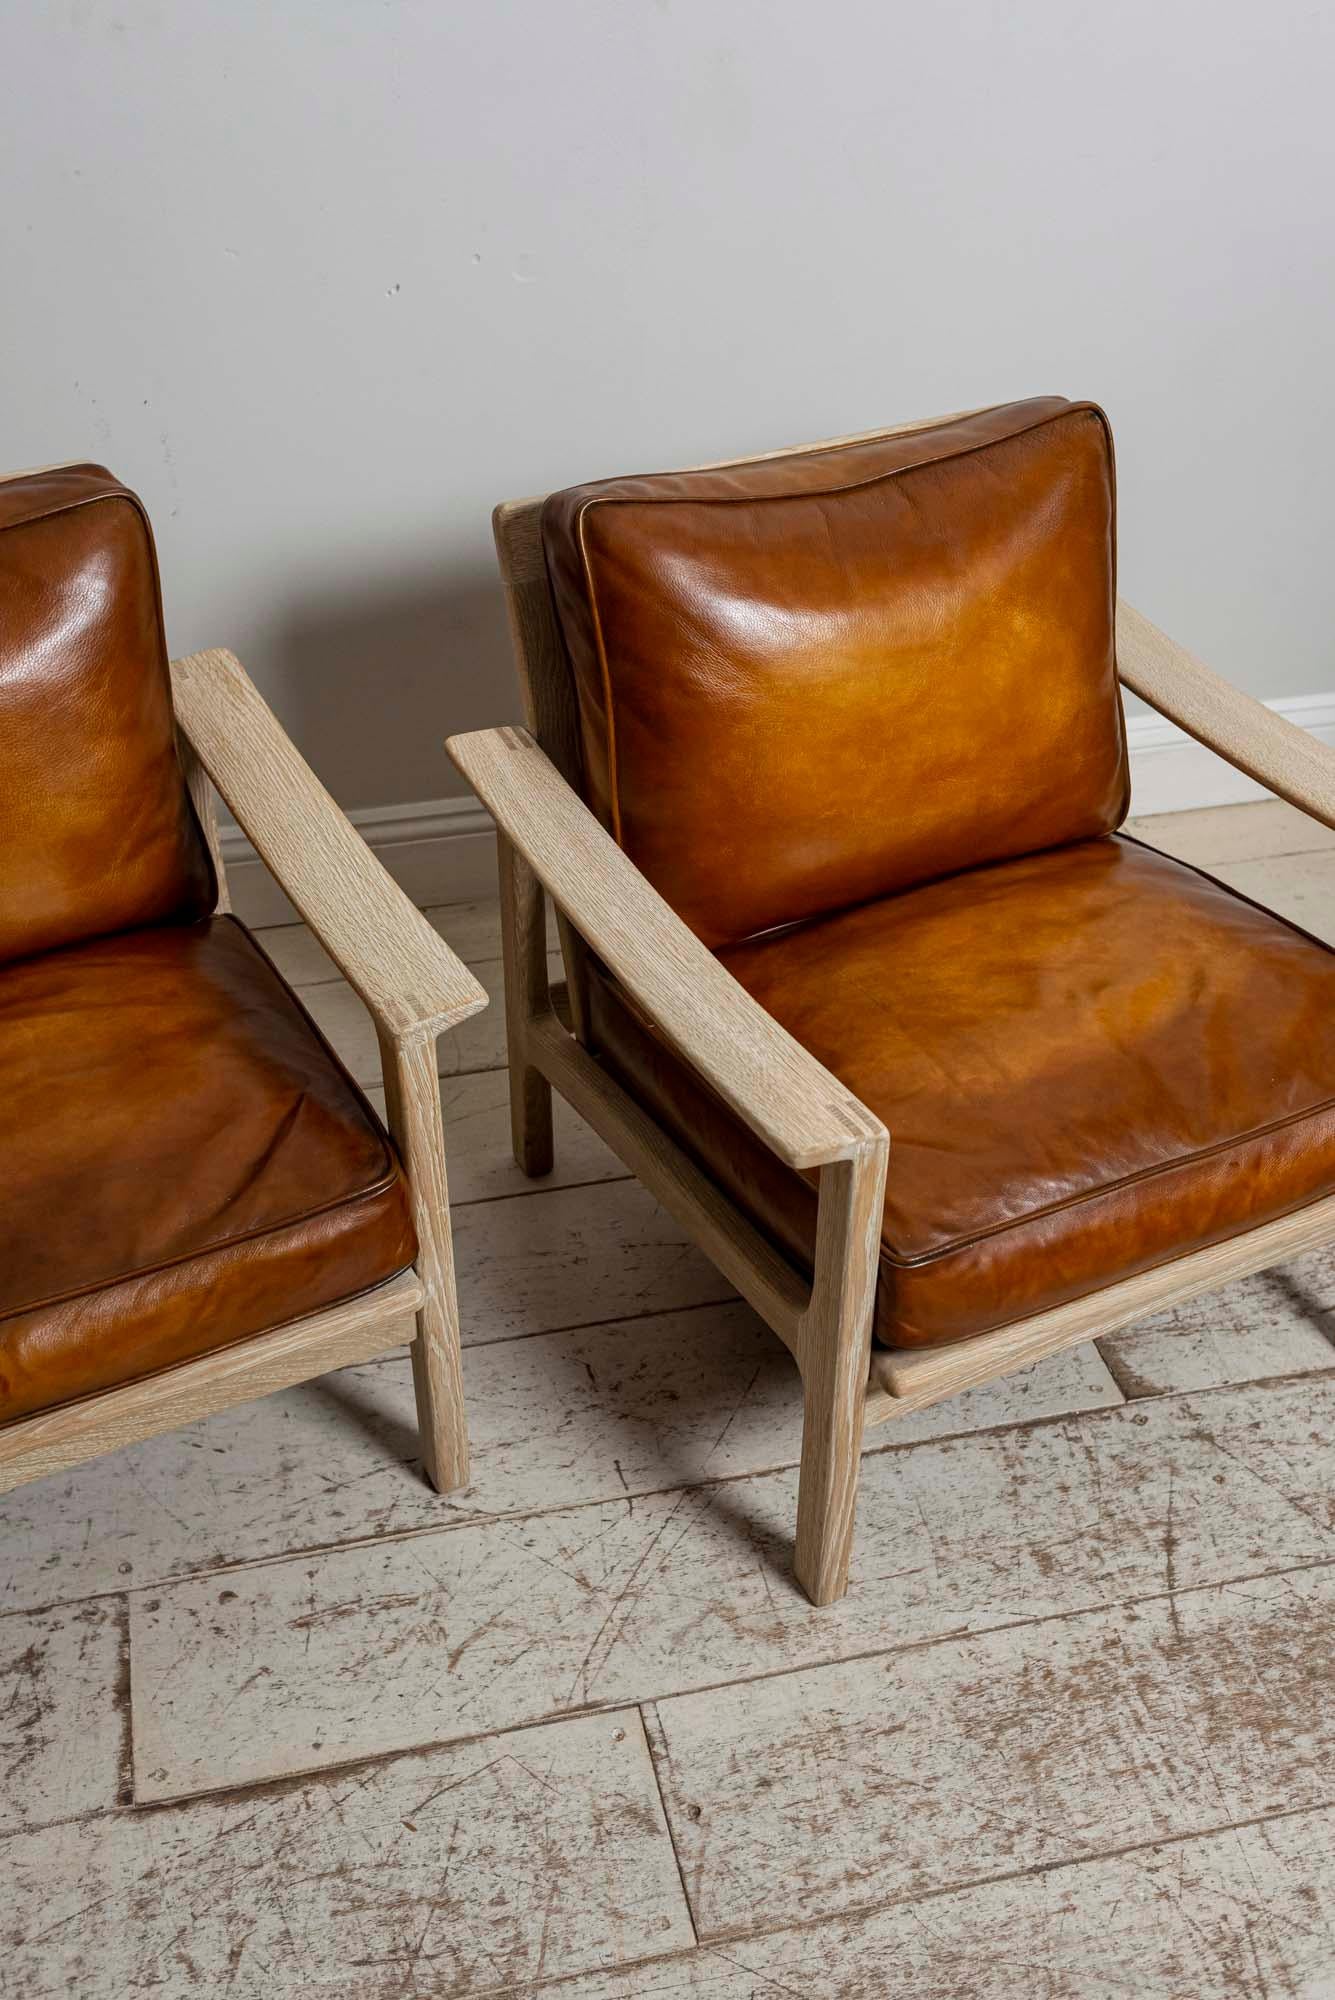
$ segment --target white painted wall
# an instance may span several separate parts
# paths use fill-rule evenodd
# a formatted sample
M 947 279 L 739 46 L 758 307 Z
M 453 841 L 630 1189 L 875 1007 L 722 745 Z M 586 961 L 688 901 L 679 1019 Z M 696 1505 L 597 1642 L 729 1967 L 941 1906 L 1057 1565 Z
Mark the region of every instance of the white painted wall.
M 425 799 L 459 788 L 436 747 L 446 731 L 511 716 L 516 698 L 491 563 L 487 512 L 495 499 L 599 474 L 723 455 L 995 399 L 1056 390 L 1104 401 L 1120 442 L 1123 585 L 1154 617 L 1252 690 L 1271 697 L 1335 689 L 1335 119 L 1335 13 L 1300 0 L 965 0 L 925 7 L 845 0 L 10 0 L 0 10 L 1 463 L 95 455 L 143 491 L 158 526 L 173 648 L 225 641 L 240 651 L 318 769 L 347 806 Z

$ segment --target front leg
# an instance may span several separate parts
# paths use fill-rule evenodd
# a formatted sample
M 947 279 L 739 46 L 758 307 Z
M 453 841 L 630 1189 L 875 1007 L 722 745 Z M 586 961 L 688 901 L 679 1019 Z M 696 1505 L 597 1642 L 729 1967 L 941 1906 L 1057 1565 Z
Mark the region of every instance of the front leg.
M 888 1145 L 882 1133 L 848 1157 L 821 1169 L 816 1253 L 811 1302 L 802 1324 L 799 1349 L 804 1395 L 804 1420 L 798 1503 L 795 1569 L 798 1580 L 814 1605 L 836 1602 L 846 1592 L 854 1525 L 877 1277 Z

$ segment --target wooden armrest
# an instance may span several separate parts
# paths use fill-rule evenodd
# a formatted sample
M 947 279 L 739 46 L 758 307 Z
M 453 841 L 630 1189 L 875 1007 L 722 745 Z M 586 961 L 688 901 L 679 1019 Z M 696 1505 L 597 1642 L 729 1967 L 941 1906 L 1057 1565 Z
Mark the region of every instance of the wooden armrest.
M 279 883 L 386 1033 L 397 1041 L 424 1039 L 482 1009 L 487 994 L 384 869 L 303 760 L 233 654 L 213 648 L 172 662 L 173 694 L 178 722 L 217 790 Z
M 1326 824 L 1335 826 L 1335 750 L 1218 676 L 1126 602 L 1119 599 L 1116 632 L 1119 677 L 1127 687 L 1190 734 L 1282 798 Z
M 500 728 L 454 736 L 445 746 L 453 760 L 565 916 L 682 1055 L 778 1156 L 794 1168 L 813 1168 L 887 1146 L 885 1128 L 740 985 L 652 887 L 573 791 L 525 729 Z

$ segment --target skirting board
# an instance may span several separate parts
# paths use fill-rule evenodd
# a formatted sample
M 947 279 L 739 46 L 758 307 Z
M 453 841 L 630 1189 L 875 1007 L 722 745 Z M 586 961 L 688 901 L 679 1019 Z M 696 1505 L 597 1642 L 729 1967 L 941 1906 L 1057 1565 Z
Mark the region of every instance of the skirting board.
M 349 817 L 398 883 L 421 906 L 476 900 L 497 894 L 493 830 L 488 813 L 472 798 L 448 799 L 352 810 Z M 1127 732 L 1133 785 L 1132 812 L 1144 816 L 1253 801 L 1267 796 L 1263 789 L 1164 719 L 1151 713 L 1128 717 Z M 255 926 L 295 922 L 295 914 L 236 826 L 225 825 L 220 836 L 235 908 L 242 918 Z M 1282 698 L 1267 705 L 1325 742 L 1335 744 L 1335 693 Z

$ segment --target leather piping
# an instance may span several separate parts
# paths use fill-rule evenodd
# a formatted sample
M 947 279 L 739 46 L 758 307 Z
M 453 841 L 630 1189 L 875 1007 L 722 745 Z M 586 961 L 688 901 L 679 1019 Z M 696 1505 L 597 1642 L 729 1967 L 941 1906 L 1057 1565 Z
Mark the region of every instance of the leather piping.
M 1117 572 L 1115 447 L 1108 418 L 1099 405 L 1077 401 L 1054 415 L 1036 419 L 1004 435 L 947 455 L 944 459 L 924 458 L 895 470 L 822 490 L 818 495 L 780 494 L 696 496 L 675 495 L 644 501 L 621 495 L 593 496 L 579 507 L 577 537 L 586 595 L 593 623 L 607 713 L 607 762 L 613 838 L 622 846 L 614 700 L 598 604 L 585 538 L 585 520 L 593 508 L 621 505 L 659 506 L 747 506 L 812 497 L 828 498 L 881 485 L 932 465 L 962 460 L 1076 415 L 1091 415 L 1101 424 L 1107 448 L 1111 493 L 1109 543 L 1112 601 L 1108 613 L 1115 636 L 1116 576 Z M 1120 825 L 1130 809 L 1130 781 L 1124 710 L 1120 697 L 1117 703 L 1124 775 L 1123 804 L 1113 828 Z M 841 444 L 822 447 L 819 452 L 792 455 L 813 456 L 856 447 Z M 919 435 L 926 437 L 960 419 L 952 419 L 940 425 L 927 426 Z M 857 440 L 857 444 L 874 445 L 893 431 Z M 1005 406 L 996 403 L 967 413 L 971 418 Z M 677 477 L 682 474 L 637 475 L 641 477 Z M 727 464 L 700 470 L 727 471 Z M 744 465 L 753 461 L 741 460 L 730 463 Z
M 148 1373 L 102 1388 L 83 1391 L 0 1422 L 0 1435 L 43 1417 L 113 1394 L 123 1388 L 137 1387 L 173 1375 L 185 1367 L 248 1347 L 271 1334 L 355 1302 L 402 1274 L 397 1271 L 342 1297 L 325 1307 L 318 1307 L 252 1333 L 243 1335 L 196 1355 L 188 1354 Z M 402 1269 L 413 1269 L 411 1263 Z

